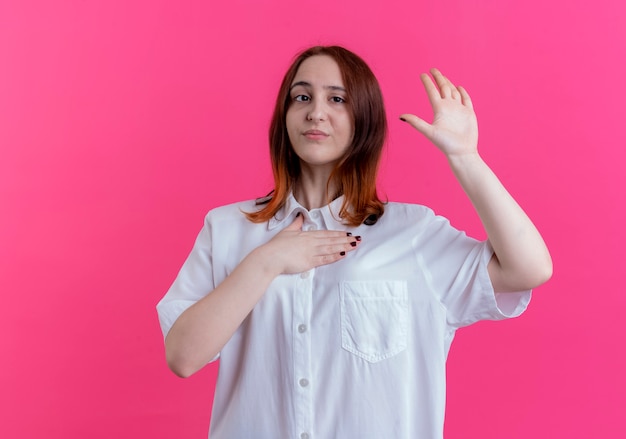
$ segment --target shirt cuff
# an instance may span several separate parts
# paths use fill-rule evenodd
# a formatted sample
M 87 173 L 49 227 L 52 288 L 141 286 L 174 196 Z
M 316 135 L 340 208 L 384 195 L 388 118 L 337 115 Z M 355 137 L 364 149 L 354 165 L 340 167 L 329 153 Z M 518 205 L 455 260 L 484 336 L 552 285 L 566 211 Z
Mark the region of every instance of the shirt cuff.
M 188 308 L 195 303 L 195 301 L 185 300 L 173 300 L 165 302 L 162 301 L 157 304 L 157 310 L 160 324 L 164 339 L 165 338 L 173 325 L 180 315 Z
M 487 267 L 494 253 L 490 243 L 487 241 L 482 255 L 483 259 L 482 263 L 485 268 L 482 272 L 486 279 L 483 280 L 483 285 L 487 286 L 483 288 L 484 294 L 488 294 L 489 315 L 484 318 L 491 320 L 499 320 L 517 317 L 525 311 L 529 304 L 532 296 L 532 290 L 528 290 L 519 292 L 494 292 L 493 286 L 489 277 Z

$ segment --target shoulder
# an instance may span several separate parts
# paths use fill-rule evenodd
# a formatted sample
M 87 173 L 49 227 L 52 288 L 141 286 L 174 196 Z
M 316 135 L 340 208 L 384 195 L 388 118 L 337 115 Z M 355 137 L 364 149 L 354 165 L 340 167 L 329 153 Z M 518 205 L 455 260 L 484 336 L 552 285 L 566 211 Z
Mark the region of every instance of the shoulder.
M 382 225 L 384 229 L 391 229 L 398 233 L 404 231 L 413 235 L 425 233 L 437 233 L 448 230 L 456 230 L 450 223 L 446 217 L 436 214 L 430 207 L 419 204 L 392 202 L 388 202 L 385 206 L 385 212 L 378 222 Z
M 205 222 L 214 224 L 226 221 L 231 222 L 248 221 L 245 214 L 249 212 L 253 212 L 259 209 L 254 200 L 246 200 L 217 207 L 210 210 L 206 215 Z
M 464 230 L 456 228 L 446 217 L 437 214 L 430 208 L 422 205 L 401 203 L 389 203 L 381 220 L 381 224 L 387 224 L 381 230 L 401 236 L 423 255 L 430 254 L 435 262 L 442 257 L 448 258 L 453 267 L 452 261 L 457 260 L 462 262 L 466 259 L 472 260 L 469 255 L 473 252 L 480 253 L 482 244 L 477 240 L 468 236 Z
M 391 222 L 401 222 L 409 220 L 413 223 L 416 221 L 431 221 L 441 217 L 437 216 L 432 209 L 424 205 L 398 202 L 389 202 L 385 204 L 385 212 L 381 219 L 381 220 L 385 219 Z

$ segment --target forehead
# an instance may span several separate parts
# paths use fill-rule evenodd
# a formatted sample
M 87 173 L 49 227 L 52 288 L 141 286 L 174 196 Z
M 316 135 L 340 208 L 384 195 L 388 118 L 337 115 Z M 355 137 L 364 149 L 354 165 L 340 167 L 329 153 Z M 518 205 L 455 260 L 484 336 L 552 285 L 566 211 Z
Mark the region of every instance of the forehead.
M 334 59 L 326 55 L 315 55 L 303 61 L 297 71 L 292 84 L 299 82 L 306 82 L 314 86 L 334 86 L 343 87 L 343 83 L 342 74 L 338 64 Z

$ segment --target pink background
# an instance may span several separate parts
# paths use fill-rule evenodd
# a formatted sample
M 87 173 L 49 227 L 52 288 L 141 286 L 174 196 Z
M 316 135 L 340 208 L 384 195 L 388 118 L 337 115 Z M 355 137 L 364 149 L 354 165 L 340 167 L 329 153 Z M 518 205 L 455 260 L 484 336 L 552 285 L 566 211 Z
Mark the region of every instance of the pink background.
M 554 256 L 554 279 L 537 290 L 530 308 L 522 318 L 500 323 L 481 323 L 459 332 L 450 356 L 446 438 L 622 438 L 626 436 L 624 308 L 625 179 L 625 8 L 623 1 L 432 1 L 376 2 L 324 0 L 313 2 L 271 1 L 0 1 L 0 291 L 2 295 L 0 349 L 0 438 L 206 438 L 216 364 L 183 381 L 167 370 L 154 305 L 166 291 L 190 249 L 208 208 L 265 194 L 271 184 L 265 135 L 279 81 L 295 52 L 315 43 L 340 43 L 358 52 L 370 64 L 382 84 L 390 120 L 390 137 L 380 180 L 380 190 L 392 200 L 425 203 L 474 236 L 484 237 L 477 219 L 438 151 L 396 118 L 407 110 L 428 117 L 430 110 L 417 75 L 435 65 L 471 92 L 479 118 L 482 154 L 539 226 Z

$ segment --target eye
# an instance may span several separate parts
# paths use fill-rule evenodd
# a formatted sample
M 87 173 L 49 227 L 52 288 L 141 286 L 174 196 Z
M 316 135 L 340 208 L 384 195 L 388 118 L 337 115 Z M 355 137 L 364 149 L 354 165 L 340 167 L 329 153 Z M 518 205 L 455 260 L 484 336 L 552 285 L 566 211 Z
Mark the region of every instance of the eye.
M 345 103 L 346 101 L 343 97 L 339 96 L 334 96 L 331 98 L 332 102 L 337 103 Z
M 293 100 L 297 102 L 306 102 L 310 100 L 309 96 L 305 95 L 297 95 L 293 97 Z

